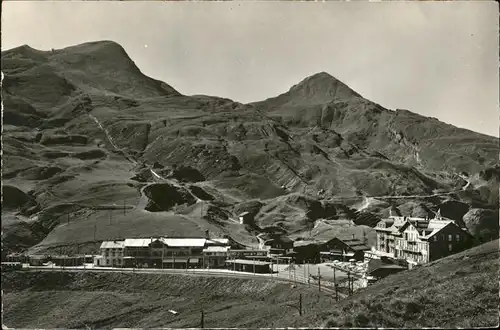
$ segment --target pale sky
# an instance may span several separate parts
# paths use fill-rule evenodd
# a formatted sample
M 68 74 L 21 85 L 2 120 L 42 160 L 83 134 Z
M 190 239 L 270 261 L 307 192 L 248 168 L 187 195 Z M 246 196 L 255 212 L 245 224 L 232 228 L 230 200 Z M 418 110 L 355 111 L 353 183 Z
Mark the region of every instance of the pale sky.
M 230 98 L 243 103 L 262 100 L 284 92 L 307 76 L 322 71 L 327 72 L 341 80 L 363 96 L 390 109 L 402 108 L 455 125 L 498 137 L 499 125 L 499 45 L 498 6 L 494 1 L 414 2 L 208 2 L 32 2 L 4 2 L 2 6 L 2 50 L 25 44 L 38 49 L 61 48 L 89 41 L 112 40 L 120 43 L 144 74 L 166 82 L 183 94 L 204 94 Z

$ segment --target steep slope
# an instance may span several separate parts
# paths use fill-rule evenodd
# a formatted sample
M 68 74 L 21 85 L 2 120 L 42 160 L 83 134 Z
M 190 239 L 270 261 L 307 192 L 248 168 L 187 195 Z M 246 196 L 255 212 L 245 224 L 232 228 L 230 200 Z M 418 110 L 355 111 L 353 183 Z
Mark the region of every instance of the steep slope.
M 349 141 L 366 148 L 379 152 L 392 160 L 417 166 L 423 169 L 433 171 L 452 170 L 456 172 L 479 172 L 483 167 L 492 165 L 498 162 L 498 139 L 449 125 L 432 118 L 427 118 L 406 110 L 388 110 L 375 103 L 363 98 L 337 79 L 325 73 L 320 73 L 307 78 L 278 97 L 254 103 L 255 107 L 264 111 L 274 118 L 288 125 L 303 127 L 317 126 L 335 130 L 340 133 Z
M 99 273 L 85 272 L 75 273 L 19 272 L 2 275 L 3 301 L 3 323 L 10 328 L 82 328 L 87 327 L 96 329 L 137 328 L 200 328 L 200 311 L 204 309 L 204 326 L 208 328 L 287 326 L 302 325 L 303 321 L 293 318 L 299 312 L 294 308 L 290 308 L 290 304 L 297 305 L 300 293 L 303 299 L 303 309 L 308 312 L 331 302 L 331 298 L 325 294 L 319 295 L 314 288 L 303 287 L 295 289 L 286 283 L 264 278 L 232 278 L 212 276 L 200 276 L 157 274 L 140 274 Z M 176 311 L 179 315 L 174 315 L 170 310 Z
M 320 325 L 324 327 L 350 327 L 373 328 L 380 327 L 393 328 L 425 328 L 429 327 L 452 328 L 498 327 L 499 284 L 498 280 L 499 272 L 498 262 L 499 252 L 499 241 L 495 240 L 461 253 L 444 258 L 413 270 L 405 271 L 388 277 L 358 292 L 332 307 L 330 312 L 320 313 L 329 320 Z
M 278 230 L 297 236 L 336 234 L 335 221 L 342 223 L 342 231 L 358 235 L 371 227 L 391 207 L 416 214 L 433 214 L 439 207 L 454 202 L 465 204 L 463 212 L 449 214 L 459 220 L 471 207 L 498 213 L 498 182 L 492 170 L 498 156 L 498 139 L 460 129 L 405 111 L 389 111 L 365 99 L 329 74 L 320 73 L 307 78 L 277 98 L 246 105 L 223 98 L 203 95 L 183 96 L 170 86 L 143 75 L 119 44 L 104 40 L 50 51 L 40 51 L 24 46 L 2 52 L 2 70 L 5 76 L 2 94 L 4 100 L 3 183 L 19 190 L 6 193 L 29 195 L 13 208 L 2 210 L 2 215 L 14 220 L 13 238 L 8 245 L 11 249 L 23 249 L 33 244 L 32 251 L 93 251 L 101 240 L 143 235 L 202 235 L 207 229 L 214 235 L 229 235 L 239 242 L 252 246 L 258 243 L 255 236 L 263 231 Z M 240 225 L 237 217 L 243 204 L 250 200 L 260 203 L 252 223 Z M 36 239 L 28 244 L 15 244 L 16 240 L 28 232 Z M 174 197 L 175 201 L 164 201 L 164 192 Z

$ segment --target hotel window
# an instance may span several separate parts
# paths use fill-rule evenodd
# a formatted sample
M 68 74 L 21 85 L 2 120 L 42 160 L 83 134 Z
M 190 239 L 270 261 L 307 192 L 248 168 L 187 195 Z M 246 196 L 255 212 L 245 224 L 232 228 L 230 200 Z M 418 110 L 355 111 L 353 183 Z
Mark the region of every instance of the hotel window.
M 457 242 L 460 241 L 460 235 L 458 234 L 456 234 L 456 240 Z
M 448 247 L 449 251 L 452 251 L 452 244 L 449 244 Z
M 451 234 L 448 235 L 448 240 L 449 242 L 453 241 L 453 238 Z

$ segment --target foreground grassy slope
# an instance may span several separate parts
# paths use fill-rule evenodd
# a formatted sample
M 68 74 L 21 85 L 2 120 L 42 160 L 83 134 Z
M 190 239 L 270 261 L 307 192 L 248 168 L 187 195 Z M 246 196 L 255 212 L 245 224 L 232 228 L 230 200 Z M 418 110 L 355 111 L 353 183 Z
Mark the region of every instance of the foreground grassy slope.
M 418 268 L 390 276 L 344 300 L 336 303 L 333 298 L 317 291 L 316 287 L 299 286 L 293 289 L 289 284 L 267 279 L 244 279 L 179 275 L 90 273 L 32 272 L 18 272 L 6 273 L 2 276 L 4 324 L 10 327 L 75 328 L 148 327 L 199 327 L 201 307 L 205 312 L 205 327 L 338 327 L 342 328 L 355 327 L 372 328 L 376 327 L 413 328 L 431 327 L 448 328 L 494 327 L 498 325 L 499 286 L 498 281 L 498 269 L 499 241 L 496 240 Z M 303 296 L 303 317 L 292 305 L 297 306 L 300 292 Z M 180 313 L 176 318 L 167 311 L 172 308 Z
M 333 327 L 385 327 L 408 328 L 436 327 L 449 328 L 498 327 L 499 315 L 498 307 L 500 302 L 499 293 L 499 241 L 495 240 L 464 252 L 428 264 L 419 268 L 388 277 L 337 304 L 330 312 L 317 317 L 321 318 L 328 314 L 327 321 L 320 326 Z
M 304 302 L 303 307 L 306 312 L 312 315 L 311 310 L 332 304 L 333 300 L 325 295 L 318 295 L 316 289 L 303 287 L 291 288 L 289 284 L 263 279 L 250 280 L 244 279 L 174 275 L 137 274 L 81 273 L 31 273 L 6 273 L 2 278 L 2 285 L 4 292 L 4 324 L 10 327 L 22 328 L 82 328 L 86 326 L 95 328 L 130 327 L 170 327 L 175 328 L 199 326 L 201 308 L 205 309 L 205 327 L 252 327 L 309 325 L 295 315 L 299 311 L 286 305 L 292 304 L 298 305 L 299 293 L 303 294 Z M 171 315 L 169 308 L 179 312 L 178 316 Z

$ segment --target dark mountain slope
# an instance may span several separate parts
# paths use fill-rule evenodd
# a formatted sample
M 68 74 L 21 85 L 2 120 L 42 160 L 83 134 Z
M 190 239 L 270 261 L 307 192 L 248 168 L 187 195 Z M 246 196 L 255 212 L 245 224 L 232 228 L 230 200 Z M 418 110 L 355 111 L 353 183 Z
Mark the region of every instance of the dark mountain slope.
M 30 85 L 33 89 L 21 93 L 20 88 L 16 86 L 16 95 L 30 97 L 38 96 L 34 101 L 39 101 L 37 90 L 42 94 L 39 88 L 45 86 L 56 93 L 61 91 L 54 91 L 54 85 L 61 85 L 61 89 L 68 90 L 65 81 L 86 92 L 97 91 L 103 94 L 107 93 L 140 98 L 162 96 L 175 96 L 180 94 L 171 87 L 164 83 L 150 78 L 143 75 L 121 46 L 111 41 L 101 41 L 97 42 L 91 42 L 58 50 L 44 52 L 35 50 L 26 45 L 2 53 L 2 65 L 4 70 L 10 73 L 7 80 L 9 85 L 26 76 L 31 77 Z M 33 81 L 33 77 L 40 77 L 40 85 Z M 18 62 L 30 64 L 19 67 Z M 29 70 L 34 68 L 38 71 L 30 74 Z M 54 101 L 58 98 L 53 96 L 47 97 Z M 52 77 L 53 81 L 47 81 L 48 77 Z M 33 88 L 35 83 L 37 88 Z
M 24 46 L 2 52 L 2 69 L 5 76 L 3 91 L 5 122 L 3 141 L 3 182 L 32 196 L 30 207 L 2 212 L 15 220 L 38 224 L 36 237 L 46 237 L 33 249 L 41 251 L 61 245 L 73 250 L 78 246 L 93 249 L 100 240 L 162 233 L 170 235 L 202 235 L 207 229 L 215 235 L 228 234 L 240 243 L 257 245 L 256 233 L 278 227 L 297 236 L 309 235 L 311 225 L 318 225 L 312 233 L 319 236 L 337 234 L 336 223 L 342 223 L 342 232 L 360 234 L 357 224 L 372 223 L 390 207 L 412 212 L 435 212 L 448 198 L 475 208 L 498 211 L 495 195 L 499 188 L 492 169 L 498 158 L 498 139 L 460 129 L 405 111 L 389 111 L 363 98 L 343 83 L 323 72 L 308 78 L 276 98 L 246 105 L 223 98 L 203 95 L 183 96 L 166 84 L 144 76 L 120 46 L 113 42 L 103 41 L 43 52 Z M 262 205 L 250 226 L 240 225 L 237 219 L 237 206 L 252 199 Z M 176 203 L 164 205 L 162 193 L 151 185 L 169 186 L 168 192 L 179 197 Z M 178 174 L 181 168 L 189 168 L 196 176 L 196 188 Z M 311 218 L 310 205 L 322 205 L 316 215 Z M 469 180 L 468 190 L 462 190 Z
M 465 171 L 479 172 L 482 168 L 497 163 L 499 146 L 497 138 L 458 128 L 431 118 L 424 117 L 406 110 L 393 111 L 385 109 L 379 105 L 363 98 L 334 77 L 324 73 L 320 73 L 307 78 L 278 97 L 259 102 L 253 103 L 256 108 L 266 112 L 270 116 L 289 126 L 296 127 L 307 127 L 316 126 L 332 129 L 340 133 L 347 140 L 361 147 L 380 152 L 391 160 L 417 166 L 425 170 L 435 171 L 448 170 L 460 172 Z

